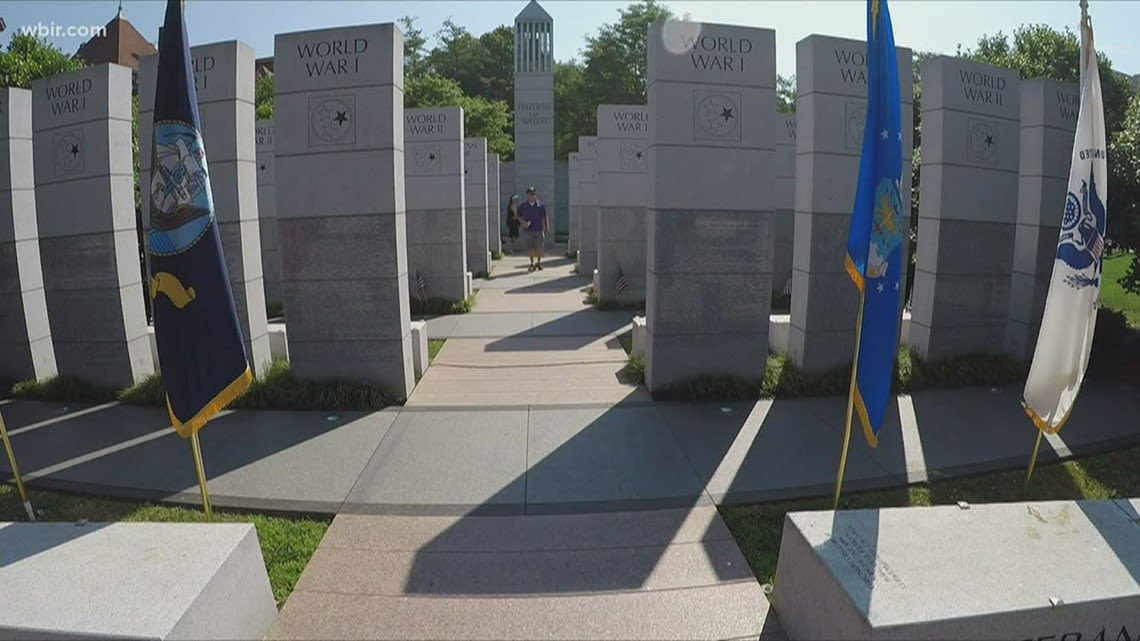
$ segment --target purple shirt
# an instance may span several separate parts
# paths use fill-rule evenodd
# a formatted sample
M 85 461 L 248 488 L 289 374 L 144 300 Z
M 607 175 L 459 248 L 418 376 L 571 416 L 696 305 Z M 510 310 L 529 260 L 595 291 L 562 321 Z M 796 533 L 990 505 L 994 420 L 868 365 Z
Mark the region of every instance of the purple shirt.
M 529 227 L 524 224 L 524 229 L 531 231 L 544 231 L 544 220 L 546 216 L 546 210 L 544 204 L 536 199 L 535 203 L 524 202 L 518 206 L 518 214 L 520 219 L 530 223 Z

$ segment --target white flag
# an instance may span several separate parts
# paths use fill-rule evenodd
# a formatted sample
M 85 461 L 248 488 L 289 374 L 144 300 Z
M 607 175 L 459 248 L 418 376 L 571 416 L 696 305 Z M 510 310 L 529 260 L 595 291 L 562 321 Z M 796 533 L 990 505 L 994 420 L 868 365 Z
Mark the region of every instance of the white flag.
M 1072 155 L 1070 175 L 1054 265 L 1038 339 L 1024 393 L 1024 408 L 1038 429 L 1054 434 L 1062 428 L 1075 402 L 1087 367 L 1095 329 L 1102 263 L 1105 249 L 1107 186 L 1106 142 L 1102 95 L 1091 25 L 1086 21 L 1081 24 L 1081 101 Z

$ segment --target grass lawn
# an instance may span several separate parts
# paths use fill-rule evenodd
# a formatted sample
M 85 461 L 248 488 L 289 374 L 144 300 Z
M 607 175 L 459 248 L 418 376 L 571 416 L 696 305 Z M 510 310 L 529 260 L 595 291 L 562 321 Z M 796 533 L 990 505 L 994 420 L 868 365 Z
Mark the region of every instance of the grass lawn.
M 916 485 L 906 488 L 844 495 L 840 502 L 840 509 L 945 505 L 965 501 L 976 504 L 1006 502 L 1081 499 L 1105 499 L 1140 496 L 1140 466 L 1135 465 L 1140 453 L 1140 446 L 1082 459 L 1038 467 L 1027 492 L 1023 491 L 1025 469 Z M 785 512 L 831 510 L 831 497 L 827 498 L 770 503 L 748 506 L 721 506 L 720 511 L 759 581 L 770 584 L 774 581 Z M 1026 429 L 1027 461 L 1033 434 Z
M 1105 259 L 1102 268 L 1102 284 L 1100 294 L 1100 303 L 1104 308 L 1122 312 L 1126 316 L 1130 326 L 1135 327 L 1140 327 L 1140 295 L 1127 293 L 1119 282 L 1126 272 L 1132 260 L 1132 253 L 1121 253 Z
M 429 339 L 428 346 L 429 364 L 433 362 L 446 341 L 446 339 Z
M 256 528 L 272 590 L 279 609 L 284 604 L 331 522 L 331 517 L 292 518 L 214 511 L 214 522 L 229 522 L 252 523 Z M 73 522 L 85 519 L 90 522 L 114 522 L 123 521 L 196 523 L 207 521 L 201 509 L 163 506 L 50 492 L 30 491 L 30 499 L 35 509 L 44 513 L 39 518 L 43 521 Z M 8 485 L 0 485 L 0 521 L 22 521 L 27 519 L 15 487 Z

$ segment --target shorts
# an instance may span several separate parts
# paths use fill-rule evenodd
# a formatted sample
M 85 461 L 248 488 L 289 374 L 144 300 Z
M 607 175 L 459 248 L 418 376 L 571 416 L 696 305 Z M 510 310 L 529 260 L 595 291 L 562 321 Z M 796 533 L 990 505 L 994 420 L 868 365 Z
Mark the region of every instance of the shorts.
M 544 236 L 544 231 L 540 230 L 536 231 L 527 230 L 525 233 L 526 247 L 530 250 L 537 250 L 543 248 Z

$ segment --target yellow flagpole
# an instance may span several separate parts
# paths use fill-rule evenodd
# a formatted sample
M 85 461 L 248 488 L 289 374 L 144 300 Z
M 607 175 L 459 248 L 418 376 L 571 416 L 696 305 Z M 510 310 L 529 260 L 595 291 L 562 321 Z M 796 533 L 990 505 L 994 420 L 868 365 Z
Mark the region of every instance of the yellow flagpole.
M 838 505 L 844 477 L 852 429 L 854 404 L 854 396 L 856 389 L 856 377 L 861 337 L 861 330 L 865 295 L 861 288 L 856 324 L 856 331 L 854 353 L 851 374 L 844 435 L 840 460 L 836 478 L 832 510 L 838 509 Z
M 35 521 L 35 515 L 20 474 L 15 456 L 2 415 L 0 413 L 0 439 L 2 439 L 4 447 L 6 451 L 11 470 L 14 478 L 20 499 L 30 520 Z
M 1030 462 L 1028 468 L 1025 484 L 1025 490 L 1028 490 L 1029 484 L 1035 468 L 1038 457 L 1040 445 L 1043 437 L 1044 431 L 1038 428 L 1038 432 Z
M 209 496 L 206 477 L 201 453 L 197 430 L 191 434 L 191 444 L 201 495 L 203 508 L 208 520 L 212 520 L 212 511 Z

